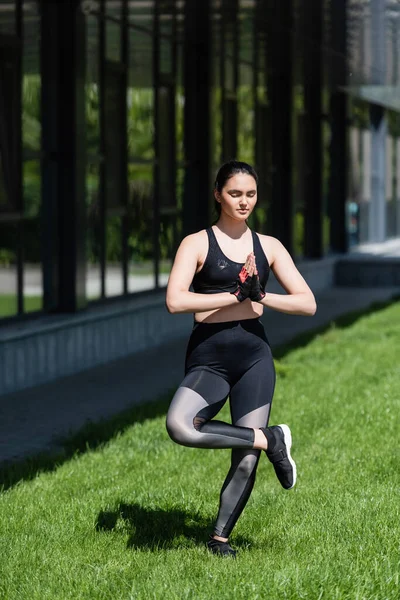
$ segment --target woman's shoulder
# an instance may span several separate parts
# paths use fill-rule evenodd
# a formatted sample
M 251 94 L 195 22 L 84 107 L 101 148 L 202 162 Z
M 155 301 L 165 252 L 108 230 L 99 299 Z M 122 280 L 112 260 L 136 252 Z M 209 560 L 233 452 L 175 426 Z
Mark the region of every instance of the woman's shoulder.
M 268 247 L 272 247 L 276 246 L 280 243 L 278 239 L 269 235 L 262 234 L 258 232 L 255 232 L 257 236 L 258 236 L 263 247 L 264 247 L 264 245 Z
M 282 246 L 282 243 L 276 238 L 272 236 L 263 234 L 256 232 L 256 233 L 259 238 L 262 247 L 265 253 L 269 260 L 270 264 L 272 263 L 276 254 Z
M 183 238 L 181 243 L 190 244 L 195 244 L 204 240 L 208 239 L 207 229 L 203 229 L 199 231 L 189 234 Z
M 181 242 L 180 246 L 186 250 L 191 250 L 199 252 L 202 252 L 204 248 L 208 243 L 208 236 L 207 231 L 208 230 L 204 229 L 197 232 L 188 235 L 183 238 Z

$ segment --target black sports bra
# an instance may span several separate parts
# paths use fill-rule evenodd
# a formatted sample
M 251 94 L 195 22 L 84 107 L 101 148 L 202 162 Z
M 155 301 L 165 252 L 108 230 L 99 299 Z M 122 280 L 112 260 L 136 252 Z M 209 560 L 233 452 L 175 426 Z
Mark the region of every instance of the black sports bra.
M 209 240 L 209 249 L 203 267 L 194 277 L 192 283 L 193 291 L 197 293 L 211 293 L 234 292 L 237 286 L 237 279 L 240 271 L 245 263 L 238 263 L 231 260 L 223 254 L 212 228 L 206 229 Z M 261 245 L 258 235 L 252 230 L 253 244 L 253 249 L 262 288 L 265 289 L 269 275 L 270 267 L 266 256 Z

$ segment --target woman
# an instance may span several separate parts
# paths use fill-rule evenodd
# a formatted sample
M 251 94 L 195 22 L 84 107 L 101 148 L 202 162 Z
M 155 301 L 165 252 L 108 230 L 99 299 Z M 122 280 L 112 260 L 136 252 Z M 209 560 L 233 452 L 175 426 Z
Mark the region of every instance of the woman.
M 291 456 L 291 432 L 287 425 L 267 427 L 275 383 L 275 373 L 270 347 L 260 320 L 264 307 L 290 314 L 313 315 L 317 309 L 314 296 L 283 245 L 275 238 L 255 233 L 248 228 L 247 221 L 257 202 L 257 174 L 251 166 L 243 162 L 231 161 L 221 167 L 217 175 L 214 194 L 219 217 L 213 227 L 185 237 L 178 249 L 168 283 L 166 305 L 170 313 L 194 313 L 194 326 L 187 349 L 184 379 L 173 398 L 168 412 L 166 425 L 170 437 L 181 445 L 202 448 L 232 448 L 231 466 L 221 491 L 219 510 L 213 535 L 208 543 L 209 549 L 216 554 L 235 557 L 236 553 L 228 543 L 229 536 L 247 502 L 253 487 L 261 450 L 265 450 L 283 487 L 290 490 L 296 483 L 296 466 Z M 264 293 L 270 268 L 288 295 Z M 214 419 L 229 395 L 232 425 Z

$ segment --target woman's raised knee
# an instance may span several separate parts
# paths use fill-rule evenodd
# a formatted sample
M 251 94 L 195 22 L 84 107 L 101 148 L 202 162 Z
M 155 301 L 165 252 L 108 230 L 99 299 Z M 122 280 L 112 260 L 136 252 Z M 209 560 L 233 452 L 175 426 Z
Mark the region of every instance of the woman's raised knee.
M 181 445 L 189 446 L 193 440 L 194 427 L 191 427 L 185 423 L 179 420 L 172 415 L 167 414 L 166 423 L 166 428 L 169 435 L 172 440 L 177 443 Z

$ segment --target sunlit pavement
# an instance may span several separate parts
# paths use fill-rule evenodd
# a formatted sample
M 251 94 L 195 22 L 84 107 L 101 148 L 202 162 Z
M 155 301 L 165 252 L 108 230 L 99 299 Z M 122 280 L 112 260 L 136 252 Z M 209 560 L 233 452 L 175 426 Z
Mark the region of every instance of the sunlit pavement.
M 42 297 L 43 293 L 42 274 L 40 267 L 35 265 L 25 265 L 24 272 L 24 296 Z M 123 287 L 122 272 L 120 268 L 112 267 L 108 267 L 105 278 L 106 296 L 111 297 L 123 294 Z M 128 277 L 128 291 L 131 293 L 155 289 L 155 279 L 153 274 L 130 274 Z M 16 294 L 17 286 L 17 270 L 15 266 L 11 266 L 7 268 L 0 267 L 0 294 Z M 101 283 L 98 269 L 89 269 L 87 273 L 86 282 L 86 291 L 88 299 L 95 299 L 100 297 L 101 289 Z M 167 285 L 169 274 L 159 274 L 159 287 Z

